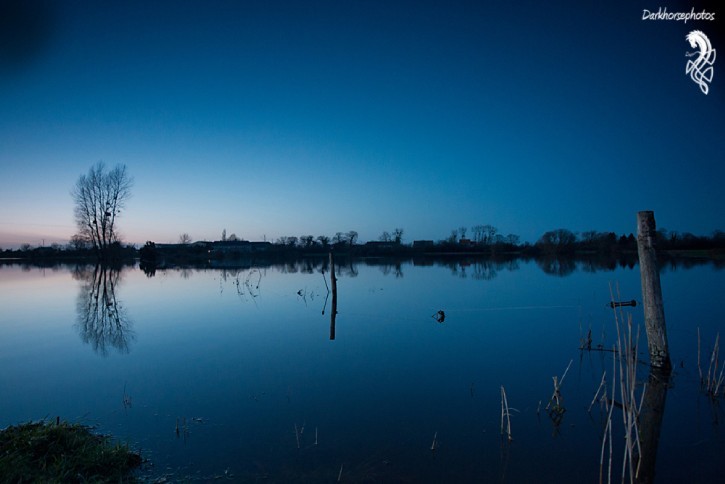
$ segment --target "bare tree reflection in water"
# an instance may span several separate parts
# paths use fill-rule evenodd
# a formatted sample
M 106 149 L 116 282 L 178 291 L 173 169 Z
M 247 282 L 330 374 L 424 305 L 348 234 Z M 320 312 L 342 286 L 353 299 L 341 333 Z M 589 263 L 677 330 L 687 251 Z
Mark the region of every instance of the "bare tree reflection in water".
M 498 274 L 498 272 L 504 265 L 503 263 L 490 259 L 484 259 L 473 264 L 473 273 L 471 277 L 480 281 L 491 281 L 495 279 Z
M 572 258 L 562 257 L 542 257 L 536 259 L 536 262 L 544 273 L 551 275 L 562 277 L 568 276 L 576 270 L 577 266 L 576 260 Z
M 314 261 L 310 259 L 306 259 L 306 260 L 301 261 L 300 266 L 301 264 L 300 272 L 306 274 L 314 274 L 317 265 Z
M 394 273 L 395 278 L 403 278 L 404 274 L 402 268 L 402 261 L 397 260 L 393 262 L 382 262 L 378 264 L 374 264 L 379 268 L 383 275 L 387 276 Z M 357 270 L 353 276 L 357 276 Z
M 125 309 L 116 296 L 116 289 L 121 279 L 121 270 L 107 265 L 96 265 L 92 270 L 89 266 L 77 267 L 74 273 L 74 278 L 83 282 L 80 289 L 77 304 L 77 326 L 82 340 L 93 347 L 94 351 L 103 356 L 107 356 L 110 348 L 114 348 L 121 353 L 130 353 L 130 343 L 135 340 L 135 334 L 132 329 L 132 323 L 128 317 Z

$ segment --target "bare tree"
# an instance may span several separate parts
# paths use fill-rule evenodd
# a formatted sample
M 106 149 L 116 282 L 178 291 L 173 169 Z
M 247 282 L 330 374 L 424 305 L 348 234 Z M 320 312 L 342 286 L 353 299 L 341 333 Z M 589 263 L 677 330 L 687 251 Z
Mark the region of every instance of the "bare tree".
M 455 244 L 457 242 L 458 238 L 458 232 L 456 229 L 452 229 L 451 232 L 450 236 L 446 239 L 447 242 L 451 244 Z
M 483 225 L 476 225 L 471 228 L 472 231 L 474 235 L 474 240 L 477 244 L 482 242 L 485 231 L 485 229 Z
M 384 231 L 379 238 L 380 241 L 383 242 L 390 242 L 391 240 L 391 235 L 389 232 L 385 231 Z
M 225 242 L 227 239 L 227 234 L 226 229 L 223 229 L 221 239 L 221 241 Z
M 458 229 L 460 236 L 461 239 L 467 238 L 466 237 L 467 228 L 465 226 L 462 226 Z
M 73 250 L 84 250 L 90 248 L 90 241 L 85 237 L 81 235 L 77 234 L 72 236 L 70 240 L 69 245 Z
M 354 246 L 358 238 L 358 234 L 356 231 L 352 230 L 345 235 L 347 235 L 347 239 L 351 247 Z
M 487 245 L 490 245 L 494 243 L 494 239 L 497 232 L 497 228 L 489 224 L 487 224 L 482 227 L 484 235 L 483 234 L 482 242 Z
M 547 251 L 558 252 L 573 250 L 574 244 L 576 243 L 577 235 L 567 229 L 556 229 L 558 230 L 549 231 L 543 234 L 541 238 L 536 243 L 537 246 Z
M 345 235 L 341 232 L 336 232 L 336 233 L 333 238 L 334 243 L 338 244 L 339 243 L 343 242 L 345 239 Z
M 508 234 L 506 237 L 507 242 L 511 245 L 514 246 L 518 246 L 520 239 L 519 235 L 513 234 Z
M 309 248 L 313 246 L 314 242 L 314 236 L 312 235 L 301 235 L 299 239 L 300 243 L 306 248 Z
M 179 243 L 183 245 L 187 245 L 191 243 L 193 241 L 192 240 L 191 236 L 187 233 L 181 233 L 179 237 Z
M 401 244 L 402 242 L 403 232 L 404 232 L 402 228 L 395 228 L 393 232 L 393 239 L 396 244 Z
M 329 244 L 330 240 L 331 239 L 327 236 L 322 235 L 317 237 L 317 241 L 324 247 L 327 247 Z
M 116 219 L 120 214 L 126 202 L 130 197 L 133 180 L 128 174 L 125 165 L 118 165 L 111 170 L 106 172 L 104 163 L 100 162 L 90 168 L 88 174 L 80 176 L 71 192 L 75 205 L 75 219 L 79 231 L 78 235 L 89 241 L 100 257 L 106 257 L 112 244 L 119 241 L 118 233 L 116 229 Z

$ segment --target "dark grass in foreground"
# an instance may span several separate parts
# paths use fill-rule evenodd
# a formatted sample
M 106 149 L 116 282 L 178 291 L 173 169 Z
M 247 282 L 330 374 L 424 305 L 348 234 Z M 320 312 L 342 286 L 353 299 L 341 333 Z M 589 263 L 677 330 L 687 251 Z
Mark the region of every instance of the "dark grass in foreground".
M 56 423 L 40 422 L 32 422 L 6 428 L 0 431 L 0 481 L 18 483 L 27 482 L 74 482 L 99 481 L 130 482 L 134 480 L 131 471 L 142 463 L 140 455 L 129 450 L 127 446 L 110 442 L 110 437 L 92 433 L 90 427 L 56 420 Z

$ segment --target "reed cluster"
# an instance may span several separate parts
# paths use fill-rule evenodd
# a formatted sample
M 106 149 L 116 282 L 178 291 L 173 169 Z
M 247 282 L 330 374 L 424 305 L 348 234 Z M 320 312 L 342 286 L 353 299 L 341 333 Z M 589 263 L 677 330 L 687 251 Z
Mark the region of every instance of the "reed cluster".
M 707 373 L 703 375 L 700 359 L 701 350 L 700 331 L 698 326 L 698 366 L 701 388 L 715 400 L 720 396 L 725 376 L 724 372 L 725 368 L 725 361 L 721 366 L 719 363 L 719 333 L 717 334 L 711 355 Z M 718 372 L 718 366 L 720 371 Z
M 644 384 L 638 402 L 637 393 L 637 376 L 639 331 L 633 328 L 631 315 L 624 316 L 620 308 L 613 308 L 617 337 L 617 344 L 613 347 L 612 376 L 611 388 L 607 389 L 605 372 L 589 409 L 601 394 L 600 400 L 604 403 L 607 415 L 600 455 L 600 483 L 612 481 L 614 456 L 613 433 L 613 414 L 615 406 L 621 409 L 625 448 L 623 456 L 620 480 L 624 482 L 628 480 L 633 483 L 638 477 L 641 452 L 639 418 L 647 384 Z M 609 455 L 605 466 L 605 455 Z M 605 467 L 608 473 L 605 477 Z M 607 396 L 608 391 L 611 396 Z

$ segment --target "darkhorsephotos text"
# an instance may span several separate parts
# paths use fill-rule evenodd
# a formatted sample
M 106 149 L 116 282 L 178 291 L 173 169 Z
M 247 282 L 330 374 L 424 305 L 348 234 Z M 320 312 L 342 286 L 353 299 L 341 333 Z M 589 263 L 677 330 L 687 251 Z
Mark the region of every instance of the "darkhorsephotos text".
M 643 9 L 642 20 L 667 20 L 682 21 L 685 23 L 690 20 L 700 20 L 715 21 L 715 12 L 708 12 L 704 9 L 700 12 L 696 12 L 693 6 L 690 12 L 668 12 L 666 7 L 660 7 L 656 12 L 651 11 L 647 9 Z

